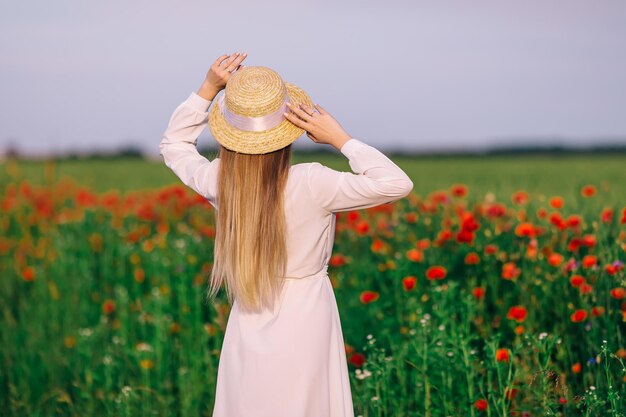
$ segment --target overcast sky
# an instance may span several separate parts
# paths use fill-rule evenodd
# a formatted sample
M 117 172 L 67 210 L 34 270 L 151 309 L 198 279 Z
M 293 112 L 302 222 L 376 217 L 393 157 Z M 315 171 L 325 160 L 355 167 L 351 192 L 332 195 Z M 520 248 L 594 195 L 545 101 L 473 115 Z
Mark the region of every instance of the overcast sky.
M 158 156 L 158 143 L 174 108 L 199 86 L 210 64 L 221 54 L 247 50 L 246 64 L 268 66 L 279 72 L 284 80 L 300 86 L 317 102 L 334 115 L 352 136 L 383 149 L 474 149 L 502 143 L 626 143 L 626 0 L 591 0 L 359 1 L 207 1 L 111 0 L 104 2 L 81 0 L 29 0 L 0 3 L 0 153 L 11 144 L 20 151 L 35 154 L 50 152 L 104 150 L 133 145 Z M 296 142 L 296 147 L 316 146 L 305 135 Z M 214 143 L 206 128 L 199 142 L 205 146 Z

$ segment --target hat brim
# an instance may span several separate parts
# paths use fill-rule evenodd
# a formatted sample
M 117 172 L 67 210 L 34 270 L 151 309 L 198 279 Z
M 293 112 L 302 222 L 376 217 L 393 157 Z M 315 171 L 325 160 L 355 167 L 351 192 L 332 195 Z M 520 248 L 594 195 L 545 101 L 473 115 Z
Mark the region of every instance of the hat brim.
M 306 132 L 305 130 L 298 127 L 286 119 L 274 128 L 263 131 L 246 131 L 240 130 L 229 125 L 224 118 L 219 108 L 217 101 L 212 107 L 209 113 L 209 119 L 208 124 L 212 135 L 219 144 L 228 149 L 236 152 L 248 154 L 262 154 L 272 152 L 280 149 L 292 143 Z M 305 104 L 309 106 L 313 106 L 311 99 L 305 91 L 291 83 L 285 82 L 290 103 L 294 105 Z

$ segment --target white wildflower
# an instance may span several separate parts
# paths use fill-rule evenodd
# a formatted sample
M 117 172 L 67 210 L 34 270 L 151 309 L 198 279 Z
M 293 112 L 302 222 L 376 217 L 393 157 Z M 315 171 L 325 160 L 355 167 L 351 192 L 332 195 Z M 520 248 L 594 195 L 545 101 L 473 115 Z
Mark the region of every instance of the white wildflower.
M 136 349 L 141 352 L 149 352 L 153 351 L 153 348 L 148 344 L 144 342 L 140 342 L 136 344 Z
M 362 370 L 358 369 L 356 371 L 356 378 L 360 380 L 367 378 L 373 374 L 369 371 L 370 370 L 364 369 Z
M 92 335 L 93 334 L 93 330 L 90 328 L 82 328 L 78 330 L 79 335 L 84 337 L 88 337 Z

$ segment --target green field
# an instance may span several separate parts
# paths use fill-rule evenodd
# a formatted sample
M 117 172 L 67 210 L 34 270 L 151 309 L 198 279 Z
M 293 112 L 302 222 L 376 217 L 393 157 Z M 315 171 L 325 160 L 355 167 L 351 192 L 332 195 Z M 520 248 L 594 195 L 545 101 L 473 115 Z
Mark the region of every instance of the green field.
M 574 197 L 581 186 L 588 183 L 597 185 L 610 201 L 617 203 L 626 201 L 626 154 L 611 155 L 607 154 L 582 155 L 568 154 L 562 155 L 505 156 L 412 157 L 394 157 L 393 159 L 414 181 L 416 193 L 424 195 L 438 189 L 447 189 L 452 183 L 462 183 L 468 186 L 473 196 L 480 197 L 493 192 L 497 197 L 508 195 L 517 190 L 523 189 L 534 195 L 561 195 L 565 197 Z M 58 161 L 53 163 L 51 169 L 55 178 L 66 175 L 79 180 L 84 185 L 96 191 L 115 189 L 122 191 L 161 187 L 178 181 L 171 171 L 159 161 L 133 159 L 95 160 Z M 351 170 L 344 155 L 323 153 L 318 155 L 293 154 L 292 163 L 318 161 L 334 169 L 347 171 Z M 21 162 L 18 169 L 20 176 L 34 183 L 45 183 L 45 163 L 35 162 Z M 12 180 L 6 174 L 5 164 L 0 164 L 0 185 Z M 206 155 L 213 159 L 214 155 Z
M 439 417 L 626 416 L 626 155 L 536 156 L 480 157 L 393 157 L 414 181 L 414 193 L 393 204 L 339 215 L 329 274 L 339 305 L 356 417 L 417 416 Z M 161 162 L 135 159 L 97 159 L 77 161 L 8 161 L 0 166 L 0 416 L 211 416 L 219 354 L 230 307 L 222 291 L 215 304 L 204 304 L 207 274 L 213 261 L 214 211 L 183 185 Z M 294 155 L 294 163 L 316 160 L 341 171 L 350 169 L 343 155 Z

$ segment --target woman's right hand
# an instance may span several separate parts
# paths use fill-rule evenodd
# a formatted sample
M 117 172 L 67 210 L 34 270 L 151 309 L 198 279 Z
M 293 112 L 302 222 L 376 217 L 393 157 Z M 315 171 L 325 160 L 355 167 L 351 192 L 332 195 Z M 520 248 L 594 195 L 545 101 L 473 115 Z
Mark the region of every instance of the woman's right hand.
M 334 118 L 330 113 L 317 104 L 312 108 L 306 105 L 302 104 L 298 106 L 294 106 L 288 103 L 290 112 L 283 113 L 287 119 L 295 125 L 305 130 L 308 137 L 313 141 L 317 143 L 329 144 L 341 151 L 342 147 L 351 137 Z
M 224 54 L 217 59 L 209 69 L 201 86 L 197 93 L 199 95 L 207 100 L 212 101 L 219 92 L 224 89 L 232 73 L 245 66 L 240 63 L 247 57 L 247 53 L 240 54 L 239 52 L 229 55 Z

